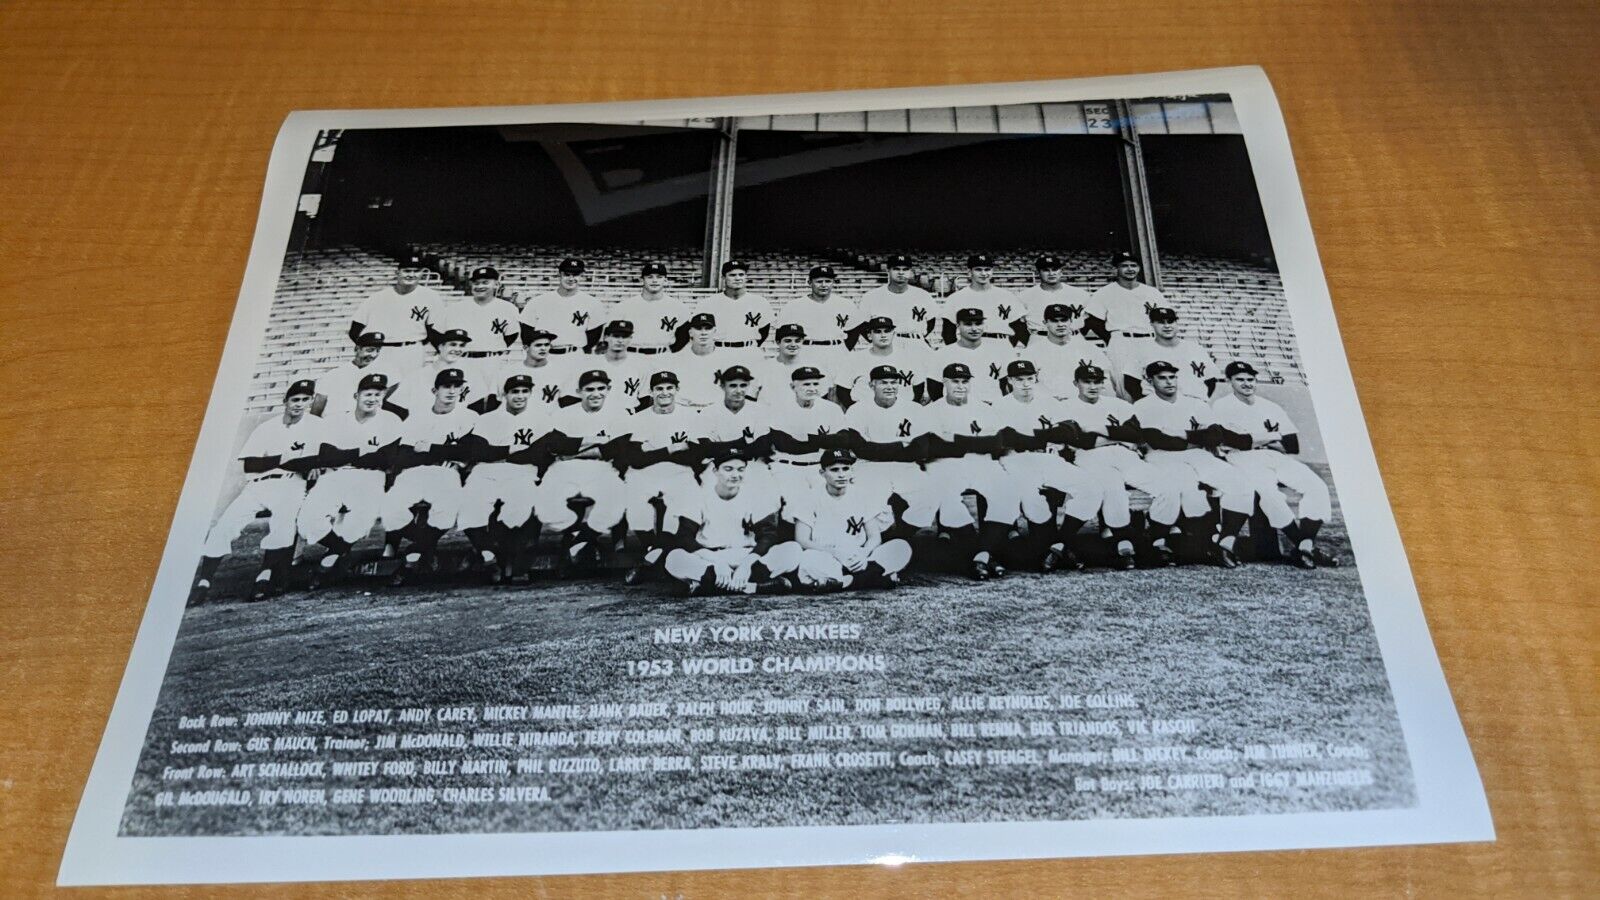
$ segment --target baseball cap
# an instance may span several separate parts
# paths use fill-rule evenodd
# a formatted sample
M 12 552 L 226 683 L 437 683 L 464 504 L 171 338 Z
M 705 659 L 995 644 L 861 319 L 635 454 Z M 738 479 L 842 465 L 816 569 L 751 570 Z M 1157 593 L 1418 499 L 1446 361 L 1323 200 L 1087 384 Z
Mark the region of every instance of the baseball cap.
M 726 462 L 738 460 L 748 461 L 749 457 L 742 447 L 736 444 L 725 444 L 714 450 L 710 457 L 713 467 L 718 466 Z
M 869 319 L 865 324 L 865 332 L 886 331 L 892 331 L 895 327 L 893 320 L 885 316 L 877 316 Z
M 586 265 L 581 259 L 573 258 L 564 258 L 558 266 L 558 270 L 561 274 L 570 275 L 582 275 L 586 270 Z
M 1166 323 L 1178 321 L 1179 317 L 1176 311 L 1170 307 L 1152 306 L 1147 311 L 1149 320 L 1153 323 Z
M 611 384 L 611 379 L 608 373 L 603 370 L 596 369 L 583 372 L 578 379 L 578 386 L 581 388 L 592 383 L 598 383 Z
M 819 265 L 812 268 L 808 275 L 808 280 L 814 280 L 820 278 L 836 279 L 837 277 L 833 267 L 826 265 Z
M 300 379 L 291 383 L 286 390 L 284 396 L 286 400 L 291 397 L 299 395 L 308 396 L 314 396 L 316 392 L 314 379 Z
M 1249 363 L 1242 360 L 1236 360 L 1227 364 L 1224 371 L 1225 378 L 1230 378 L 1238 374 L 1245 373 L 1253 375 L 1258 375 L 1257 370 Z
M 627 320 L 612 320 L 606 324 L 603 330 L 603 335 L 631 336 L 635 330 L 632 322 Z
M 955 319 L 957 323 L 964 324 L 973 324 L 982 323 L 985 319 L 984 313 L 980 308 L 960 308 L 956 313 Z
M 869 381 L 888 380 L 899 381 L 902 377 L 901 372 L 893 366 L 885 365 L 878 365 L 871 369 L 869 375 Z
M 1127 251 L 1121 251 L 1114 254 L 1111 259 L 1111 266 L 1117 266 L 1125 262 L 1141 263 L 1139 258 L 1132 253 Z
M 641 277 L 654 275 L 667 276 L 668 272 L 666 265 L 660 262 L 648 262 L 641 269 Z
M 745 262 L 738 260 L 730 260 L 722 264 L 721 269 L 722 274 L 726 274 L 732 271 L 736 270 L 748 272 L 750 267 Z
M 1039 256 L 1036 260 L 1035 265 L 1036 270 L 1055 269 L 1059 269 L 1064 267 L 1064 261 L 1059 257 L 1047 254 Z
M 435 388 L 445 386 L 459 386 L 465 384 L 465 377 L 463 371 L 457 368 L 446 368 L 437 373 L 434 384 Z
M 470 338 L 467 332 L 463 329 L 456 329 L 448 329 L 439 333 L 438 342 L 440 344 L 451 342 L 470 343 Z
M 660 385 L 667 384 L 679 385 L 679 379 L 675 372 L 664 370 L 653 373 L 650 378 L 650 387 L 653 388 Z
M 1178 367 L 1171 363 L 1165 360 L 1155 360 L 1146 365 L 1145 370 L 1146 377 L 1153 377 L 1157 374 L 1163 372 L 1175 373 L 1179 371 Z
M 1073 315 L 1071 310 L 1066 304 L 1048 304 L 1043 311 L 1042 317 L 1044 321 L 1067 321 L 1072 319 Z
M 885 261 L 885 268 L 912 268 L 914 265 L 912 260 L 909 256 L 902 254 L 892 254 Z
M 365 331 L 358 335 L 354 340 L 355 345 L 359 347 L 384 346 L 386 338 L 384 332 L 374 331 Z
M 964 363 L 957 362 L 946 365 L 942 371 L 942 375 L 945 380 L 956 379 L 965 379 L 969 380 L 973 377 L 970 368 Z
M 742 365 L 733 365 L 716 373 L 716 381 L 720 384 L 740 380 L 748 382 L 753 380 L 753 376 L 748 368 Z
M 716 320 L 713 314 L 706 312 L 699 312 L 691 316 L 687 324 L 687 328 L 714 328 L 716 325 Z
M 541 341 L 553 341 L 556 336 L 554 333 L 540 329 L 534 328 L 529 333 L 527 342 L 530 344 Z
M 1106 376 L 1102 368 L 1088 363 L 1084 363 L 1077 366 L 1074 373 L 1074 380 L 1088 383 L 1104 381 Z
M 531 389 L 533 386 L 533 381 L 530 375 L 524 374 L 514 374 L 507 378 L 504 384 L 504 391 L 508 393 L 513 390 L 519 388 Z
M 472 269 L 469 280 L 492 279 L 498 280 L 501 277 L 499 272 L 494 266 L 486 265 Z
M 968 268 L 985 267 L 993 267 L 994 263 L 993 258 L 987 254 L 979 253 L 968 256 L 966 264 Z
M 387 375 L 380 373 L 372 373 L 363 376 L 358 383 L 357 392 L 375 389 L 382 390 L 387 390 L 389 382 Z
M 851 450 L 844 448 L 830 448 L 823 450 L 819 465 L 823 468 L 838 464 L 853 465 L 857 461 L 857 457 Z
M 1036 375 L 1037 371 L 1035 366 L 1031 361 L 1023 359 L 1010 361 L 1007 366 L 1006 373 L 1007 377 L 1020 377 Z
M 417 254 L 409 254 L 400 258 L 399 268 L 403 269 L 412 268 L 426 268 L 421 256 Z
M 777 327 L 775 335 L 775 340 L 781 340 L 790 337 L 798 337 L 803 339 L 806 333 L 804 327 L 795 323 L 787 323 Z
M 801 366 L 794 369 L 791 375 L 791 381 L 821 380 L 825 377 L 820 370 L 811 366 Z

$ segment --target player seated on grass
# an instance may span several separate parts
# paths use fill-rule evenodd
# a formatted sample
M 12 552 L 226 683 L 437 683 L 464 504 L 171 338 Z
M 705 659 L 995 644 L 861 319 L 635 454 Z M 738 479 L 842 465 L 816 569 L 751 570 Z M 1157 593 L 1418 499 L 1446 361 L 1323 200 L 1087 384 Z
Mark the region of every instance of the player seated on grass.
M 706 482 L 684 497 L 679 506 L 679 546 L 666 553 L 664 570 L 694 595 L 714 593 L 776 593 L 794 589 L 789 576 L 799 565 L 802 547 L 794 541 L 777 541 L 779 501 L 774 493 L 746 489 L 745 480 L 748 461 L 738 446 L 721 446 L 711 457 L 712 468 Z
M 884 488 L 878 484 L 855 484 L 856 456 L 847 449 L 825 449 L 821 459 L 822 482 L 799 502 L 794 517 L 796 541 L 802 549 L 797 572 L 801 584 L 822 592 L 856 588 L 889 587 L 900 584 L 900 573 L 912 559 L 912 546 L 903 539 L 884 540 L 884 531 L 895 522 Z
M 478 556 L 474 566 L 490 584 L 497 584 L 527 569 L 526 555 L 538 537 L 540 525 L 533 512 L 539 474 L 534 464 L 533 447 L 548 434 L 550 419 L 532 406 L 533 380 L 529 375 L 515 374 L 503 382 L 504 405 L 480 416 L 468 440 L 468 455 L 473 464 L 464 484 L 458 524 Z
M 1223 568 L 1236 568 L 1239 563 L 1234 552 L 1237 538 L 1255 506 L 1255 493 L 1242 473 L 1222 460 L 1213 452 L 1224 438 L 1209 405 L 1195 397 L 1179 393 L 1179 367 L 1162 359 L 1146 365 L 1147 394 L 1132 406 L 1143 432 L 1146 462 L 1186 479 L 1192 478 L 1216 491 L 1220 497 L 1220 518 L 1213 517 L 1208 503 L 1200 507 L 1186 492 L 1184 515 L 1205 517 L 1207 525 L 1199 530 L 1210 539 L 1205 548 L 1209 559 Z
M 194 605 L 206 601 L 217 569 L 231 550 L 233 542 L 262 511 L 268 513 L 268 530 L 260 542 L 264 558 L 249 599 L 256 602 L 281 593 L 292 565 L 296 539 L 296 519 L 306 493 L 306 474 L 316 466 L 321 436 L 321 420 L 308 413 L 316 391 L 312 380 L 296 380 L 285 391 L 283 412 L 258 423 L 238 455 L 247 479 L 239 494 L 229 503 L 209 532 L 189 602 Z
M 318 468 L 323 470 L 306 496 L 298 517 L 298 531 L 305 542 L 322 544 L 329 551 L 313 566 L 309 580 L 312 589 L 349 574 L 353 544 L 369 535 L 381 511 L 387 475 L 404 425 L 398 417 L 382 408 L 390 386 L 382 373 L 365 375 L 353 391 L 354 410 L 327 414 L 322 423 Z
M 462 494 L 462 472 L 469 462 L 467 437 L 472 433 L 479 417 L 459 402 L 466 378 L 460 369 L 442 369 L 434 378 L 434 402 L 406 418 L 393 462 L 398 473 L 384 500 L 381 517 L 386 532 L 384 558 L 399 557 L 402 544 L 409 539 L 410 547 L 390 579 L 393 586 L 399 586 L 422 571 L 434 568 L 434 552 L 441 537 L 456 525 Z
M 544 470 L 534 497 L 534 518 L 561 536 L 561 558 L 565 566 L 598 564 L 608 541 L 603 536 L 619 530 L 626 510 L 625 488 L 614 463 L 621 458 L 628 433 L 628 417 L 623 408 L 608 404 L 613 385 L 607 372 L 596 367 L 577 376 L 579 401 L 550 413 L 549 432 L 525 454 Z M 526 576 L 525 570 L 513 574 L 518 579 Z M 509 460 L 521 462 L 521 452 Z
M 1007 574 L 1002 558 L 1021 510 L 1008 476 L 995 458 L 1005 450 L 998 430 L 992 426 L 992 406 L 969 398 L 973 375 L 964 363 L 950 363 L 941 372 L 943 396 L 923 408 L 929 431 L 922 500 L 918 508 L 907 508 L 906 522 L 917 525 L 933 511 L 937 514 L 936 528 L 942 538 L 951 542 L 960 558 L 970 560 L 969 571 L 977 581 Z
M 1297 428 L 1281 406 L 1257 394 L 1257 372 L 1248 362 L 1230 361 L 1224 372 L 1233 393 L 1217 398 L 1211 405 L 1218 424 L 1226 433 L 1227 461 L 1244 474 L 1256 492 L 1264 515 L 1272 527 L 1282 531 L 1294 546 L 1291 559 L 1295 566 L 1305 569 L 1338 566 L 1339 560 L 1315 545 L 1315 538 L 1323 523 L 1331 516 L 1331 497 L 1327 486 L 1315 472 L 1295 457 L 1301 450 Z M 1292 513 L 1279 484 L 1301 493 L 1297 511 Z
M 624 468 L 628 527 L 644 546 L 644 563 L 628 573 L 626 582 L 634 585 L 646 579 L 662 559 L 677 533 L 676 509 L 683 497 L 698 487 L 693 468 L 698 460 L 698 423 L 696 414 L 678 404 L 679 378 L 673 371 L 661 370 L 650 374 L 651 406 L 633 414 L 628 421 L 629 436 L 619 459 Z

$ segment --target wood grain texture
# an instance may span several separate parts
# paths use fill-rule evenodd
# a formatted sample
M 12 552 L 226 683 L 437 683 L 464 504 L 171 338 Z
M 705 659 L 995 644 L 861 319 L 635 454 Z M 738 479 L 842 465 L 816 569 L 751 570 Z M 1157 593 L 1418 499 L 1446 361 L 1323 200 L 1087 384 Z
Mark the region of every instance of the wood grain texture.
M 1600 507 L 1600 295 L 1600 171 L 1600 7 L 1593 3 L 1306 2 L 873 2 L 684 2 L 196 3 L 13 3 L 0 7 L 0 711 L 0 884 L 6 897 L 47 892 L 145 601 L 210 389 L 250 243 L 265 166 L 281 118 L 292 109 L 568 102 L 1038 79 L 1262 63 L 1279 90 L 1355 379 L 1436 642 L 1488 790 L 1500 837 L 1495 844 L 1146 858 L 384 884 L 119 891 L 118 896 L 452 895 L 654 897 L 729 895 L 1263 894 L 1581 895 L 1600 882 L 1600 716 L 1596 712 Z

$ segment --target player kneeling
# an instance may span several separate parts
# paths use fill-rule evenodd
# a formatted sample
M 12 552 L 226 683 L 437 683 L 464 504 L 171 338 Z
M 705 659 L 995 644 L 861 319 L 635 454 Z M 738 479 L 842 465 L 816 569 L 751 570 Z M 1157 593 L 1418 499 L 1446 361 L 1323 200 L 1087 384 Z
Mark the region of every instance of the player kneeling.
M 883 531 L 894 524 L 894 514 L 882 489 L 876 491 L 854 485 L 855 453 L 845 449 L 825 449 L 821 459 L 822 485 L 798 503 L 794 515 L 796 541 L 802 549 L 797 574 L 802 584 L 822 590 L 898 586 L 900 573 L 911 560 L 912 548 L 904 539 L 883 540 Z
M 663 563 L 668 574 L 686 586 L 692 596 L 718 590 L 733 593 L 774 593 L 794 588 L 789 576 L 799 565 L 802 550 L 798 542 L 774 542 L 780 501 L 774 493 L 744 489 L 748 456 L 740 447 L 722 447 L 712 458 L 710 483 L 684 497 L 678 508 L 680 538 L 684 546 L 669 551 Z

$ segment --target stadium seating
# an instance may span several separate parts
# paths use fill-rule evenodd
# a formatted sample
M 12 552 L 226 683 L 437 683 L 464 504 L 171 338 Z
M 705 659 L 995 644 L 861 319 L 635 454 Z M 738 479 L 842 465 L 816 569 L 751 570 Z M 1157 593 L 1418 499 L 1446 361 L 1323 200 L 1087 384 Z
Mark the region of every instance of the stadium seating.
M 314 375 L 344 360 L 351 353 L 346 334 L 351 315 L 365 298 L 393 279 L 395 259 L 352 246 L 293 252 L 286 255 L 247 407 L 254 414 L 275 408 L 286 385 L 298 375 Z M 1267 268 L 1230 260 L 1174 255 L 1163 257 L 1164 290 L 1183 314 L 1185 331 L 1221 360 L 1250 359 L 1270 382 L 1304 383 L 1279 275 Z M 714 291 L 699 287 L 699 249 L 578 248 L 542 245 L 424 243 L 413 246 L 432 266 L 426 281 L 442 292 L 463 294 L 466 277 L 477 265 L 492 264 L 503 273 L 502 294 L 518 305 L 557 285 L 556 267 L 565 255 L 584 258 L 588 269 L 586 290 L 604 300 L 620 299 L 637 291 L 639 267 L 649 260 L 667 264 L 673 292 L 693 302 Z M 882 262 L 895 248 L 866 250 L 837 249 L 825 251 L 741 249 L 735 255 L 751 265 L 749 288 L 780 304 L 805 292 L 808 269 L 817 264 L 831 264 L 839 276 L 838 293 L 854 298 L 882 282 Z M 967 251 L 905 251 L 916 260 L 919 281 L 948 291 L 964 286 Z M 1105 250 L 1053 251 L 1066 259 L 1069 283 L 1091 290 L 1106 282 Z M 1031 284 L 1036 249 L 995 253 L 998 284 L 1016 290 Z

